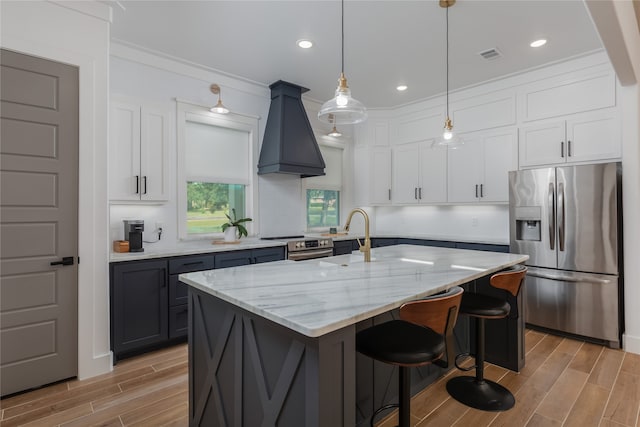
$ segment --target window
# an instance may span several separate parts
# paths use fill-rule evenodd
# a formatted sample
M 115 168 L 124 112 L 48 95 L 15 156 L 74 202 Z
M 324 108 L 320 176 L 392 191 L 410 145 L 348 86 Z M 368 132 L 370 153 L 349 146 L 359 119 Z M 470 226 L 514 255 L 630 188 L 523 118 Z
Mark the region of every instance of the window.
M 331 227 L 340 225 L 339 204 L 339 191 L 331 190 L 307 189 L 307 201 L 306 205 L 307 219 L 307 228 Z
M 235 208 L 237 218 L 250 217 L 254 203 L 253 187 L 254 175 L 251 167 L 254 157 L 254 137 L 257 133 L 257 119 L 254 126 L 231 120 L 227 116 L 217 117 L 200 109 L 198 115 L 189 112 L 195 108 L 186 104 L 178 103 L 178 201 L 179 233 L 181 238 L 207 237 L 222 233 L 221 227 L 227 220 L 225 215 Z
M 320 145 L 320 150 L 326 165 L 325 171 L 326 175 L 318 177 L 313 177 L 305 179 L 306 194 L 306 222 L 308 230 L 317 229 L 325 229 L 331 227 L 336 227 L 340 225 L 340 194 L 342 189 L 343 153 L 343 149 L 339 147 Z

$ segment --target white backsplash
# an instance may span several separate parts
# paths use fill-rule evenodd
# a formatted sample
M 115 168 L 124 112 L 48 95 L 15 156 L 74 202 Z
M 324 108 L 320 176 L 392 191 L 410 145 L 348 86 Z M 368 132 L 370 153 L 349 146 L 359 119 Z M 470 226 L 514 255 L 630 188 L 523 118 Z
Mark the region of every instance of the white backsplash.
M 280 174 L 267 174 L 259 177 L 259 207 L 260 236 L 278 236 L 299 235 L 304 233 L 306 226 L 305 222 L 304 203 L 302 192 L 302 182 L 300 177 L 296 175 Z
M 509 214 L 507 205 L 468 205 L 464 206 L 416 206 L 394 207 L 378 207 L 375 212 L 376 224 L 375 233 L 379 235 L 414 235 L 418 237 L 426 237 L 435 239 L 467 241 L 481 241 L 508 244 L 509 240 Z

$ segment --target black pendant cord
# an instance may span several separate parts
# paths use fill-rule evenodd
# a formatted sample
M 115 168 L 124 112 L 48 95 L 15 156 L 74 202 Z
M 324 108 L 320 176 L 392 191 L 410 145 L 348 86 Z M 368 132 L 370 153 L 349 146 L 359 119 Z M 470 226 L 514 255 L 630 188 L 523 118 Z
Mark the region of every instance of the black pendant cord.
M 341 57 L 341 71 L 343 75 L 344 73 L 344 0 L 342 0 L 341 3 L 341 52 L 342 50 Z
M 447 119 L 449 119 L 449 17 L 448 19 L 449 11 L 449 5 L 446 8 L 446 111 Z

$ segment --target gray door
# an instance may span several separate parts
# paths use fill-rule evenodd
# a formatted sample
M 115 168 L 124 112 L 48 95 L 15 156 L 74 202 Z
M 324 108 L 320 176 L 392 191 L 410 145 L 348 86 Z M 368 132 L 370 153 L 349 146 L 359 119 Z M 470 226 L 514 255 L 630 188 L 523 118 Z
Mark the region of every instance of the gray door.
M 0 234 L 0 360 L 1 394 L 6 395 L 77 375 L 77 222 L 78 198 L 78 69 L 73 67 L 0 49 L 0 120 Z M 61 261 L 63 257 L 72 257 L 73 265 L 51 264 Z
M 617 174 L 618 164 L 613 163 L 557 168 L 557 221 L 558 249 L 558 269 L 608 274 L 618 274 L 617 236 L 618 220 L 617 209 L 618 205 L 617 194 Z

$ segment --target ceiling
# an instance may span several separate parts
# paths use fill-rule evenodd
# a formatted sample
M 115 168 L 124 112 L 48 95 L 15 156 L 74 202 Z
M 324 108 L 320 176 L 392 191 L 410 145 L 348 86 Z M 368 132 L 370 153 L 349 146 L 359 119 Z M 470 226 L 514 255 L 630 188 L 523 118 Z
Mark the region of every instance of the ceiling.
M 281 79 L 309 88 L 308 98 L 322 102 L 333 97 L 340 71 L 340 2 L 335 0 L 261 1 L 132 1 L 109 2 L 113 8 L 112 40 L 134 45 L 176 57 L 217 70 L 267 85 Z M 450 89 L 454 90 L 600 49 L 602 45 L 582 0 L 503 0 L 499 1 L 459 0 L 449 11 L 450 45 Z M 445 92 L 445 11 L 436 0 L 408 1 L 397 0 L 383 1 L 345 0 L 345 72 L 353 96 L 370 108 L 386 108 L 406 104 Z M 494 60 L 485 60 L 477 53 L 496 47 L 504 56 Z M 314 47 L 306 50 L 297 47 L 296 40 L 307 38 L 314 42 Z M 549 39 L 546 46 L 536 49 L 529 47 L 529 42 L 539 38 Z M 406 83 L 408 90 L 399 93 L 394 87 Z

